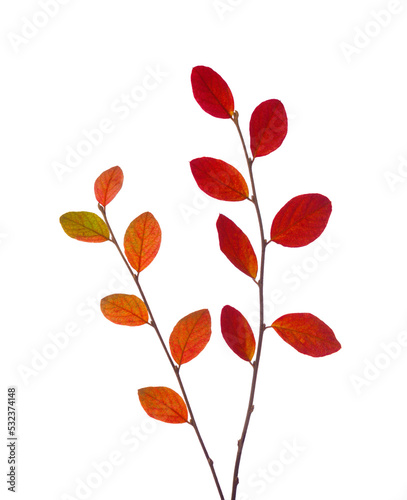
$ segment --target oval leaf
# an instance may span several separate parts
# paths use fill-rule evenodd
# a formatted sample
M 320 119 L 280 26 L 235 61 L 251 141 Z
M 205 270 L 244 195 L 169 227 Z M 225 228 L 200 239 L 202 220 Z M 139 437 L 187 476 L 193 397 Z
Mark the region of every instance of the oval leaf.
M 221 314 L 221 329 L 223 337 L 228 345 L 234 353 L 244 360 L 250 362 L 254 356 L 256 344 L 252 330 L 249 324 L 243 315 L 239 311 L 229 305 L 223 307 Z
M 123 174 L 122 170 L 119 166 L 115 166 L 105 171 L 99 176 L 95 182 L 94 189 L 96 198 L 99 203 L 104 207 L 111 202 L 120 190 L 122 186 L 123 182 Z
M 83 211 L 81 212 L 70 212 L 63 214 L 60 218 L 60 222 L 65 233 L 69 236 L 80 241 L 95 243 L 107 241 L 109 240 L 109 230 L 105 222 L 97 215 L 90 212 Z
M 161 230 L 159 224 L 151 213 L 147 212 L 141 215 L 132 221 L 125 234 L 124 241 L 124 245 L 125 253 L 130 264 L 138 273 L 144 269 L 152 262 L 159 250 L 161 242 Z
M 272 241 L 287 247 L 299 247 L 307 245 L 319 237 L 324 230 L 328 222 L 332 209 L 330 200 L 325 196 L 318 194 L 305 194 L 293 198 L 278 212 L 273 221 L 270 236 Z
M 225 254 L 232 264 L 245 274 L 255 279 L 257 275 L 258 265 L 256 256 L 252 246 L 248 238 L 235 223 L 222 214 L 220 214 L 216 224 L 218 232 L 220 247 L 221 251 Z
M 287 117 L 284 106 L 279 100 L 271 99 L 262 103 L 253 111 L 250 122 L 250 145 L 253 158 L 259 157 L 267 155 L 277 149 L 282 143 L 287 133 Z
M 271 325 L 284 341 L 285 341 L 301 353 L 316 357 L 322 357 L 337 352 L 341 347 L 331 328 L 315 316 L 309 313 L 295 313 L 284 315 L 278 319 Z
M 247 198 L 249 194 L 248 187 L 245 180 L 238 170 L 224 161 L 208 157 L 196 158 L 190 162 L 191 171 L 200 189 L 210 196 L 217 199 L 225 201 L 241 201 Z
M 233 96 L 228 86 L 221 76 L 209 67 L 201 66 L 197 66 L 193 68 L 191 75 L 191 82 L 194 97 L 203 110 L 214 117 L 225 119 L 229 118 L 233 115 L 234 109 L 234 101 Z
M 205 347 L 210 340 L 211 332 L 211 319 L 209 311 L 206 308 L 192 313 L 186 316 L 179 321 L 174 328 L 171 334 L 169 342 L 172 356 L 176 363 L 180 366 L 195 358 Z
M 103 315 L 112 322 L 116 324 L 130 326 L 139 326 L 148 322 L 148 311 L 143 301 L 134 295 L 122 294 L 112 294 L 102 299 L 100 304 Z
M 146 387 L 148 388 L 139 389 L 138 394 L 141 405 L 148 415 L 154 419 L 168 423 L 183 423 L 188 422 L 188 411 L 184 400 L 174 391 L 166 387 Z

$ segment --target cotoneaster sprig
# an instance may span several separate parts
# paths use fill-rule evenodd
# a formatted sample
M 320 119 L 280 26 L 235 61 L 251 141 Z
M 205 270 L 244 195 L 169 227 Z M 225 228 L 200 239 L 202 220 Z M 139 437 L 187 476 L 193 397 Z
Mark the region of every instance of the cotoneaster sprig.
M 215 118 L 232 120 L 239 135 L 248 169 L 249 185 L 237 169 L 223 160 L 207 157 L 196 158 L 190 162 L 191 172 L 201 190 L 215 199 L 232 202 L 248 201 L 254 208 L 260 235 L 259 250 L 257 255 L 247 235 L 230 219 L 221 213 L 216 223 L 220 249 L 232 264 L 251 279 L 259 294 L 259 319 L 257 340 L 249 323 L 240 311 L 228 304 L 221 309 L 220 329 L 225 342 L 234 353 L 252 366 L 252 379 L 246 414 L 238 443 L 231 487 L 231 500 L 236 500 L 239 478 L 239 469 L 245 441 L 254 407 L 255 392 L 265 331 L 271 327 L 285 341 L 301 353 L 314 357 L 321 357 L 337 352 L 341 347 L 332 330 L 317 317 L 309 313 L 293 313 L 282 316 L 269 324 L 264 313 L 264 290 L 266 250 L 273 243 L 288 247 L 301 247 L 309 244 L 321 235 L 327 225 L 332 209 L 330 200 L 325 196 L 315 193 L 299 195 L 288 201 L 274 217 L 269 232 L 265 231 L 259 200 L 257 195 L 253 166 L 256 159 L 268 155 L 280 147 L 287 135 L 287 116 L 283 105 L 277 98 L 264 101 L 255 108 L 250 119 L 250 156 L 241 130 L 232 92 L 221 76 L 209 67 L 199 66 L 192 69 L 191 79 L 193 94 L 200 107 Z M 151 212 L 144 212 L 132 221 L 126 230 L 122 249 L 107 218 L 107 206 L 121 190 L 124 177 L 120 166 L 115 166 L 103 172 L 95 181 L 94 192 L 102 217 L 92 212 L 67 212 L 59 218 L 65 232 L 76 240 L 95 243 L 110 242 L 114 244 L 135 283 L 139 296 L 128 294 L 113 294 L 101 299 L 101 311 L 108 320 L 116 324 L 132 327 L 146 325 L 154 330 L 174 373 L 180 393 L 166 386 L 141 388 L 138 392 L 140 403 L 150 417 L 168 423 L 178 424 L 187 423 L 193 428 L 210 469 L 220 498 L 225 498 L 211 458 L 204 443 L 181 377 L 181 367 L 196 357 L 209 342 L 212 331 L 211 317 L 208 308 L 194 311 L 178 321 L 168 339 L 162 334 L 140 282 L 140 275 L 153 261 L 161 246 L 161 227 Z

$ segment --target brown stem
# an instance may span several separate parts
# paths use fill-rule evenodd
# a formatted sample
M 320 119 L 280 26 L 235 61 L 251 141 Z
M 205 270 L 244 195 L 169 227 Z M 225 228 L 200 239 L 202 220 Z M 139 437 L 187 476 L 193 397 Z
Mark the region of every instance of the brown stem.
M 134 273 L 128 261 L 122 251 L 116 239 L 106 216 L 106 208 L 99 204 L 98 207 L 101 212 L 108 227 L 111 237 L 111 242 L 115 245 L 133 278 L 136 284 L 145 305 L 148 311 L 151 322 L 150 324 L 154 329 L 169 361 L 177 379 L 179 385 L 189 412 L 190 418 L 189 424 L 193 427 L 210 468 L 221 500 L 224 500 L 224 496 L 214 467 L 214 463 L 209 455 L 198 428 L 196 421 L 179 372 L 179 366 L 174 363 L 167 347 L 159 330 L 146 297 L 140 284 L 139 278 L 139 274 Z
M 250 421 L 251 415 L 254 409 L 254 399 L 258 372 L 265 328 L 264 319 L 264 280 L 265 254 L 267 243 L 264 235 L 264 231 L 261 214 L 257 197 L 252 168 L 253 163 L 253 159 L 249 157 L 243 136 L 238 121 L 238 112 L 235 111 L 232 119 L 237 129 L 244 151 L 249 171 L 250 180 L 252 189 L 252 200 L 255 206 L 257 216 L 259 225 L 261 240 L 261 251 L 260 272 L 259 279 L 257 283 L 259 288 L 259 305 L 260 313 L 259 334 L 256 358 L 253 364 L 254 369 L 248 406 L 245 420 L 241 436 L 238 442 L 238 446 L 233 476 L 232 493 L 231 500 L 236 500 L 237 489 L 239 482 L 239 470 L 242 453 L 245 440 Z

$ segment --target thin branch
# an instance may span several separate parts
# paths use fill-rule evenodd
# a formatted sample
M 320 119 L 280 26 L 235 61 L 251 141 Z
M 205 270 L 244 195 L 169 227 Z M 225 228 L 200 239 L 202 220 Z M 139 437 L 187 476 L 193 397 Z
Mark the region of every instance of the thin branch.
M 207 450 L 200 433 L 180 375 L 179 372 L 179 366 L 175 364 L 166 345 L 160 332 L 146 297 L 140 284 L 139 274 L 134 273 L 127 259 L 123 253 L 115 237 L 106 215 L 106 208 L 99 204 L 98 207 L 102 214 L 110 232 L 112 243 L 115 245 L 128 269 L 138 289 L 144 303 L 148 311 L 151 321 L 149 325 L 153 327 L 156 333 L 168 359 L 175 374 L 190 415 L 190 420 L 188 423 L 193 426 L 194 429 L 203 451 L 210 468 L 221 500 L 224 500 L 224 496 L 214 467 L 214 462 L 210 457 Z
M 236 500 L 237 489 L 239 482 L 239 470 L 242 453 L 245 440 L 250 421 L 251 415 L 254 409 L 254 399 L 258 372 L 265 328 L 264 319 L 264 279 L 265 257 L 267 242 L 264 235 L 264 231 L 260 209 L 257 197 L 252 168 L 253 163 L 253 159 L 249 157 L 244 139 L 238 121 L 238 113 L 236 110 L 232 118 L 237 129 L 244 151 L 248 168 L 252 190 L 252 200 L 255 206 L 259 226 L 261 241 L 261 250 L 260 273 L 259 279 L 257 283 L 259 288 L 259 305 L 260 313 L 258 346 L 257 349 L 256 357 L 253 363 L 253 374 L 249 400 L 244 424 L 241 436 L 238 442 L 238 447 L 234 469 L 231 500 Z

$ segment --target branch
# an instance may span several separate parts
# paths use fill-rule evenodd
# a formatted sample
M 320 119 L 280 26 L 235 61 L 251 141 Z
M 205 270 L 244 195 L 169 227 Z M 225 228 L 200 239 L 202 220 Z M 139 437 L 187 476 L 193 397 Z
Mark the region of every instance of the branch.
M 254 409 L 254 399 L 258 372 L 265 328 L 264 319 L 264 280 L 265 254 L 267 243 L 264 235 L 264 231 L 260 209 L 257 197 L 252 168 L 253 163 L 253 159 L 249 157 L 243 136 L 238 121 L 238 113 L 236 110 L 232 118 L 237 129 L 244 151 L 248 168 L 252 190 L 252 200 L 255 206 L 259 226 L 261 241 L 261 251 L 260 274 L 259 279 L 257 283 L 259 288 L 259 299 L 260 317 L 258 346 L 255 360 L 253 363 L 253 374 L 250 395 L 244 424 L 241 436 L 238 442 L 238 447 L 234 469 L 231 500 L 236 500 L 237 489 L 239 482 L 239 477 L 238 477 L 241 458 L 244 444 L 252 413 Z
M 112 243 L 115 245 L 128 269 L 138 289 L 144 303 L 148 311 L 151 321 L 149 325 L 153 327 L 156 333 L 168 359 L 175 374 L 190 415 L 190 421 L 188 422 L 194 429 L 203 451 L 210 468 L 221 500 L 224 500 L 224 496 L 215 470 L 213 461 L 209 455 L 198 428 L 196 421 L 179 372 L 179 367 L 174 362 L 160 332 L 151 310 L 149 304 L 140 284 L 139 278 L 139 274 L 134 273 L 128 261 L 122 251 L 116 239 L 106 216 L 106 208 L 99 204 L 97 205 L 102 214 L 110 232 Z

